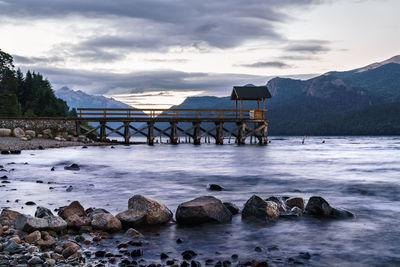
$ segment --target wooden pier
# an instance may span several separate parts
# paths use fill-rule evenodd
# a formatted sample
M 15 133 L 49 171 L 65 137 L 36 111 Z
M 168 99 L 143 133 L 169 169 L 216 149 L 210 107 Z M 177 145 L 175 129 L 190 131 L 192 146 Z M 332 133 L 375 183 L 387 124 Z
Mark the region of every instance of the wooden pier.
M 225 139 L 231 140 L 238 144 L 245 144 L 247 138 L 250 138 L 250 143 L 254 143 L 263 144 L 267 144 L 268 140 L 268 120 L 265 119 L 265 109 L 149 109 L 111 109 L 89 108 L 78 108 L 77 129 L 78 133 L 82 133 L 89 137 L 101 141 L 105 141 L 113 135 L 117 135 L 122 136 L 127 144 L 136 136 L 146 136 L 147 144 L 154 145 L 156 138 L 166 137 L 168 143 L 177 144 L 180 142 L 192 142 L 197 145 L 202 142 L 210 142 L 210 138 L 214 139 L 216 144 L 223 144 Z M 92 127 L 87 127 L 89 122 Z

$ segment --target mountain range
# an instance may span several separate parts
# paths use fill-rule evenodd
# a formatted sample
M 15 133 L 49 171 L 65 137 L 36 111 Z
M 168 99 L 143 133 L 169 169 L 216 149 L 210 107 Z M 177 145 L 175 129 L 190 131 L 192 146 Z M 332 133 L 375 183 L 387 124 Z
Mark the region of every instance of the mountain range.
M 273 98 L 267 100 L 267 116 L 269 120 L 269 134 L 274 135 L 400 135 L 400 56 L 396 56 L 390 59 L 353 70 L 340 72 L 334 71 L 306 80 L 301 80 L 277 77 L 268 81 L 267 85 Z M 201 97 L 189 97 L 181 104 L 173 108 L 234 108 L 234 103 L 227 97 L 214 97 L 205 96 Z M 250 103 L 244 108 L 255 108 L 255 104 Z
M 88 94 L 80 90 L 72 90 L 67 87 L 62 87 L 54 92 L 57 97 L 62 99 L 67 102 L 67 105 L 71 108 L 77 108 L 81 107 L 90 108 L 132 108 L 131 106 L 116 100 L 115 99 L 102 96 Z
M 277 77 L 268 81 L 267 85 L 273 98 L 267 100 L 267 117 L 269 121 L 269 135 L 400 135 L 400 55 L 384 61 L 371 64 L 367 66 L 348 71 L 332 71 L 307 80 L 301 80 Z M 130 106 L 110 98 L 89 95 L 81 91 L 74 91 L 64 87 L 55 92 L 58 97 L 66 101 L 70 107 L 126 108 L 131 108 Z M 182 103 L 171 108 L 234 109 L 234 102 L 228 97 L 198 96 L 196 97 L 189 97 Z M 244 108 L 255 108 L 257 103 L 245 103 Z

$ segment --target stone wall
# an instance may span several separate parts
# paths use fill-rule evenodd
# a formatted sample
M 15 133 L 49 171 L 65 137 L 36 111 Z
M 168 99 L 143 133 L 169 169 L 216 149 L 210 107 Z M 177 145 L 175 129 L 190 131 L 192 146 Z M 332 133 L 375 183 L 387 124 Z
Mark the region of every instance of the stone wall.
M 32 119 L 28 118 L 14 119 L 6 119 L 0 118 L 0 128 L 4 128 L 13 129 L 18 127 L 24 130 L 33 130 L 37 133 L 41 133 L 45 129 L 51 129 L 53 133 L 60 132 L 67 132 L 70 134 L 76 135 L 76 121 L 72 119 L 68 120 L 69 119 L 36 119 L 32 118 Z

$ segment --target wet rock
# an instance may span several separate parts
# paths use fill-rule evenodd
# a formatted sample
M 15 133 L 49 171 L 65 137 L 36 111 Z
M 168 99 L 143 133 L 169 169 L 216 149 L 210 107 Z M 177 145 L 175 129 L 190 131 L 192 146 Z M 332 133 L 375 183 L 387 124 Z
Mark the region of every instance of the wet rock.
M 83 216 L 87 216 L 87 215 L 84 208 L 79 202 L 80 201 L 73 201 L 67 206 L 59 208 L 58 215 L 65 220 L 66 219 L 72 215 Z
M 70 246 L 66 248 L 62 251 L 62 256 L 66 259 L 68 258 L 77 252 L 80 248 L 78 245 L 73 245 L 75 246 Z
M 195 252 L 191 250 L 187 250 L 181 253 L 181 254 L 183 258 L 183 259 L 187 260 L 191 260 L 193 258 L 197 256 L 197 252 L 196 254 Z
M 287 210 L 286 203 L 285 205 L 285 200 L 289 198 L 290 197 L 280 196 L 272 196 L 268 198 L 267 197 L 266 201 L 271 201 L 277 204 L 280 212 L 286 212 Z
M 183 240 L 180 238 L 179 237 L 176 241 L 177 244 L 179 244 L 183 243 Z
M 66 190 L 66 192 L 71 192 L 73 190 L 73 186 L 68 186 Z
M 262 248 L 260 247 L 255 247 L 254 251 L 255 250 L 257 252 L 262 252 Z
M 290 209 L 290 210 L 285 212 L 281 212 L 280 215 L 282 217 L 290 218 L 291 217 L 299 217 L 303 215 L 303 210 L 296 206 Z
M 342 219 L 355 218 L 355 215 L 349 211 L 342 209 L 332 208 L 332 210 L 331 217 L 337 219 Z
M 18 138 L 22 138 L 25 137 L 25 133 L 23 129 L 16 127 L 18 128 L 14 128 L 13 131 L 13 135 Z
M 85 216 L 79 216 L 76 214 L 72 214 L 74 215 L 69 216 L 66 220 L 68 227 L 75 228 L 80 228 L 83 226 L 90 226 L 91 224 L 91 220 L 89 217 Z
M 120 220 L 124 227 L 132 227 L 141 226 L 146 224 L 146 213 L 142 211 L 132 210 L 134 209 L 130 209 L 128 210 L 127 210 L 117 214 L 116 217 Z
M 130 237 L 133 238 L 140 238 L 144 236 L 138 231 L 132 228 L 129 228 L 125 233 L 125 235 Z
M 79 165 L 74 163 L 68 166 L 65 166 L 64 169 L 67 170 L 79 171 L 80 169 Z
M 36 203 L 32 201 L 29 201 L 24 204 L 29 206 L 32 205 L 36 205 Z
M 24 248 L 20 245 L 16 243 L 16 242 L 12 240 L 8 240 L 3 246 L 3 251 L 8 252 L 12 254 L 14 253 L 18 253 L 22 251 L 23 251 Z
M 37 180 L 36 183 L 44 184 L 43 183 L 43 181 L 41 180 Z
M 271 201 L 265 201 L 259 197 L 255 195 L 254 195 L 246 202 L 242 211 L 242 218 L 246 219 L 247 218 L 255 218 L 264 220 L 268 222 L 269 221 L 275 221 L 279 218 L 279 214 L 280 214 L 278 206 L 275 202 Z
M 143 255 L 143 251 L 140 249 L 136 249 L 131 252 L 131 257 L 135 258 L 133 257 L 138 257 Z
M 51 171 L 55 171 L 55 167 L 53 167 L 52 166 Z
M 201 267 L 201 263 L 198 261 L 196 261 L 192 260 L 190 264 L 191 267 Z
M 7 180 L 9 178 L 5 175 L 1 177 L 0 178 L 2 180 Z
M 25 237 L 25 240 L 27 243 L 34 244 L 41 239 L 41 235 L 40 231 L 36 230 L 38 231 L 35 231 Z
M 169 258 L 169 256 L 165 253 L 161 253 L 160 258 L 162 260 Z
M 0 224 L 4 226 L 15 226 L 16 218 L 20 213 L 19 212 L 7 209 L 3 209 L 1 214 L 0 215 Z
M 29 266 L 33 266 L 37 265 L 42 264 L 44 263 L 44 259 L 43 261 L 40 257 L 34 256 L 28 261 Z
M 107 231 L 119 231 L 122 229 L 122 225 L 120 221 L 116 217 L 109 213 L 101 213 L 93 215 L 93 218 L 91 222 L 91 223 L 94 229 L 97 229 Z
M 303 210 L 304 210 L 305 206 L 305 203 L 303 198 L 297 197 L 293 197 L 295 198 L 290 198 L 285 201 L 286 206 L 290 208 L 297 207 Z
M 221 186 L 217 184 L 209 184 L 207 188 L 209 189 L 207 190 L 216 191 L 221 191 L 225 189 Z
M 200 223 L 211 222 L 226 223 L 231 221 L 232 215 L 230 211 L 224 206 L 220 200 L 214 197 L 210 196 L 203 196 L 181 204 L 178 207 L 176 213 L 176 219 L 179 224 L 187 225 L 202 224 Z
M 21 150 L 10 150 L 10 154 L 21 154 Z
M 305 212 L 310 215 L 325 217 L 329 217 L 332 213 L 332 208 L 328 202 L 324 199 L 322 197 L 314 196 L 309 199 L 309 200 L 305 209 Z
M 299 255 L 300 258 L 307 260 L 311 259 L 311 256 L 309 252 L 300 252 Z
M 35 213 L 35 217 L 40 218 L 42 218 L 48 216 L 53 216 L 53 213 L 48 209 L 44 207 L 40 206 L 38 206 Z
M 38 218 L 26 215 L 20 214 L 16 217 L 16 224 L 15 222 L 16 229 L 21 230 L 27 232 L 32 232 L 36 230 L 41 230 L 39 231 L 46 230 L 61 231 L 67 227 L 67 223 L 61 218 L 56 216 L 47 216 L 42 218 Z
M 34 246 L 29 246 L 27 249 L 28 252 L 32 254 L 35 253 L 39 253 L 39 251 L 40 251 L 38 247 Z
M 230 202 L 223 202 L 224 206 L 233 214 L 231 215 L 236 215 L 240 213 L 240 209 L 234 204 Z
M 117 215 L 125 225 L 129 226 L 133 226 L 142 224 L 151 225 L 162 224 L 168 222 L 172 217 L 172 212 L 161 202 L 142 195 L 134 195 L 128 202 L 128 210 Z
M 3 155 L 7 155 L 10 154 L 9 150 L 1 150 L 1 154 Z

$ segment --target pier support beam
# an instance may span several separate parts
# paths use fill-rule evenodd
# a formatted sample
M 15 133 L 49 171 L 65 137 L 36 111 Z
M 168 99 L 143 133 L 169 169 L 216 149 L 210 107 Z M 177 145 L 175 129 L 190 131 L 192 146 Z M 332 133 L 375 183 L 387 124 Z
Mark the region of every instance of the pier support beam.
M 236 139 L 236 143 L 240 145 L 241 144 L 245 144 L 245 141 L 246 137 L 244 137 L 245 133 L 246 125 L 244 122 L 239 122 L 237 123 L 238 129 L 238 131 Z
M 129 122 L 124 122 L 124 142 L 125 144 L 129 144 L 130 140 L 129 127 Z
M 201 142 L 201 134 L 200 123 L 198 122 L 193 122 L 193 141 L 195 145 L 199 145 Z
M 76 123 L 76 134 L 79 136 L 81 133 L 81 121 L 77 120 Z
M 154 145 L 154 122 L 147 122 L 148 126 L 148 127 L 147 144 L 150 145 Z
M 106 140 L 106 126 L 105 128 L 106 122 L 104 121 L 100 121 L 100 140 L 101 142 L 105 142 Z
M 176 144 L 178 143 L 177 128 L 177 122 L 173 121 L 174 122 L 170 122 L 171 127 L 170 142 L 172 144 Z
M 216 134 L 215 136 L 216 144 L 221 145 L 223 144 L 223 138 L 224 140 L 223 133 L 223 122 L 217 122 L 215 123 L 216 127 Z

